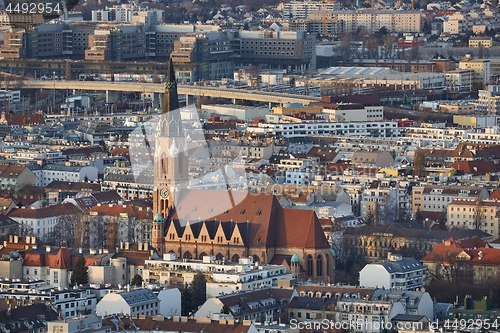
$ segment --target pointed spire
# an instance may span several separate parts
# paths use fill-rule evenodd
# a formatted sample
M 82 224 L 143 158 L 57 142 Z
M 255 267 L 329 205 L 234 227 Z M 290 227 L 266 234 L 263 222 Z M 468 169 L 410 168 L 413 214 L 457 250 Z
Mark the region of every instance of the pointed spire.
M 169 66 L 167 75 L 167 79 L 165 83 L 165 93 L 163 109 L 163 113 L 167 113 L 174 110 L 179 109 L 179 105 L 177 89 L 177 84 L 175 76 L 175 70 L 174 72 L 172 57 L 169 60 Z

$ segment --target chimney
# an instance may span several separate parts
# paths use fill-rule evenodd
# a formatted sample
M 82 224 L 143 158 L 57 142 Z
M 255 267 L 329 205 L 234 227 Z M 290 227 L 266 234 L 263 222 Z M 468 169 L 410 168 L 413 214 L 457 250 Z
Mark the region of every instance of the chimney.
M 80 247 L 78 251 L 80 255 L 81 254 L 82 254 L 83 249 Z
M 35 236 L 31 236 L 31 242 L 32 244 L 36 244 L 36 237 Z
M 129 250 L 129 242 L 125 242 L 125 250 Z
M 30 244 L 31 242 L 31 237 L 30 236 L 26 236 L 25 240 L 26 244 Z
M 19 240 L 18 236 L 16 234 L 14 237 L 14 243 L 16 243 L 17 244 Z
M 47 245 L 46 248 L 46 252 L 49 253 L 51 252 L 51 246 Z
M 142 243 L 138 243 L 138 251 L 142 251 L 142 246 L 143 244 Z
M 9 235 L 9 243 L 13 243 L 13 235 Z
M 123 244 L 124 246 L 123 242 L 120 242 L 120 250 L 124 249 L 123 248 Z

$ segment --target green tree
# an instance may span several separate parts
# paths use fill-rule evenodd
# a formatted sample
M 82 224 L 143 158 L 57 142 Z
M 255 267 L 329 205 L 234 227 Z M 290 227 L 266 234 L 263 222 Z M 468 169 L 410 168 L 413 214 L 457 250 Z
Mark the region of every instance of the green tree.
M 193 312 L 198 310 L 198 307 L 204 304 L 206 300 L 206 285 L 207 281 L 205 276 L 202 272 L 198 272 L 194 277 L 190 288 L 191 294 L 191 308 Z
M 192 298 L 191 291 L 187 284 L 185 284 L 183 291 L 182 289 L 181 298 L 181 315 L 184 316 L 188 316 L 192 309 L 191 306 L 192 302 Z
M 138 274 L 135 274 L 131 282 L 131 285 L 136 286 L 142 286 L 143 280 L 142 276 Z
M 372 209 L 369 209 L 365 217 L 365 221 L 367 225 L 374 225 L 376 220 L 375 215 Z
M 87 284 L 88 282 L 88 269 L 85 264 L 85 260 L 83 256 L 81 255 L 80 255 L 73 269 L 70 281 L 70 286 L 72 287 L 76 285 L 80 285 Z

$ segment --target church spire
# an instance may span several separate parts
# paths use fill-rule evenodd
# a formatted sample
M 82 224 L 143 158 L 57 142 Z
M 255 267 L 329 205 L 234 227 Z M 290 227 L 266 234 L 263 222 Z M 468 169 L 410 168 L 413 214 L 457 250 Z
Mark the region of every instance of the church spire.
M 174 72 L 172 57 L 169 60 L 169 65 L 165 87 L 165 93 L 163 109 L 163 113 L 167 113 L 180 108 L 178 98 L 177 88 L 177 84 L 175 76 L 175 70 Z

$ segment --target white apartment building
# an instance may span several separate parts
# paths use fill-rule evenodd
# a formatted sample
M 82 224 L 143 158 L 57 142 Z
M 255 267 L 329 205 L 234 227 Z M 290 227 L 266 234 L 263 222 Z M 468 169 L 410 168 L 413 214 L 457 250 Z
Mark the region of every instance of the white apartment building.
M 388 260 L 383 262 L 367 264 L 359 273 L 359 283 L 361 287 L 376 288 L 398 289 L 411 290 L 416 290 L 424 286 L 426 267 L 417 260 L 413 258 L 404 258 L 400 255 L 396 254 L 388 253 Z
M 38 238 L 42 239 L 52 232 L 60 221 L 65 218 L 70 218 L 76 214 L 81 212 L 79 208 L 69 203 L 59 204 L 38 208 L 19 208 L 11 210 L 8 215 L 12 219 L 20 224 L 21 236 L 35 236 Z
M 46 186 L 55 180 L 71 182 L 92 181 L 98 180 L 98 169 L 94 166 L 71 166 L 51 164 L 49 165 L 45 165 L 41 170 L 40 175 L 37 179 L 37 186 Z
M 201 260 L 195 260 L 177 259 L 175 254 L 169 253 L 163 255 L 163 260 L 146 260 L 142 274 L 144 282 L 149 283 L 169 284 L 175 281 L 184 284 L 191 283 L 196 273 L 200 271 L 210 276 L 212 281 L 207 283 L 207 297 L 213 297 L 225 294 L 276 286 L 278 280 L 284 280 L 292 279 L 292 273 L 288 271 L 284 265 L 262 265 L 259 263 L 254 263 L 253 258 L 240 258 L 238 262 L 231 262 L 223 260 L 216 260 L 214 256 L 206 256 Z
M 447 212 L 447 208 L 454 200 L 467 199 L 479 199 L 484 200 L 488 198 L 488 192 L 484 187 L 474 186 L 452 186 L 431 185 L 427 186 L 414 186 L 412 189 L 412 213 L 416 214 L 417 210 L 429 212 Z
M 399 128 L 397 122 L 385 121 L 380 122 L 352 122 L 342 123 L 320 122 L 281 123 L 273 124 L 266 124 L 260 123 L 256 126 L 250 126 L 245 130 L 249 133 L 262 134 L 273 134 L 287 138 L 314 135 L 340 135 L 356 137 L 366 136 L 373 137 L 399 137 L 401 133 Z
M 500 202 L 496 200 L 484 200 L 478 204 L 477 199 L 455 199 L 447 207 L 447 227 L 450 229 L 454 228 L 471 229 L 476 229 L 476 218 L 479 218 L 478 223 L 480 223 L 480 230 L 492 235 L 495 239 L 499 237 L 499 226 L 497 214 L 500 209 Z M 479 208 L 482 213 L 475 213 Z
M 96 314 L 99 316 L 106 316 L 114 314 L 133 315 L 144 315 L 148 317 L 159 314 L 160 305 L 160 301 L 156 295 L 149 289 L 134 289 L 136 290 L 109 293 L 100 300 L 96 307 Z

